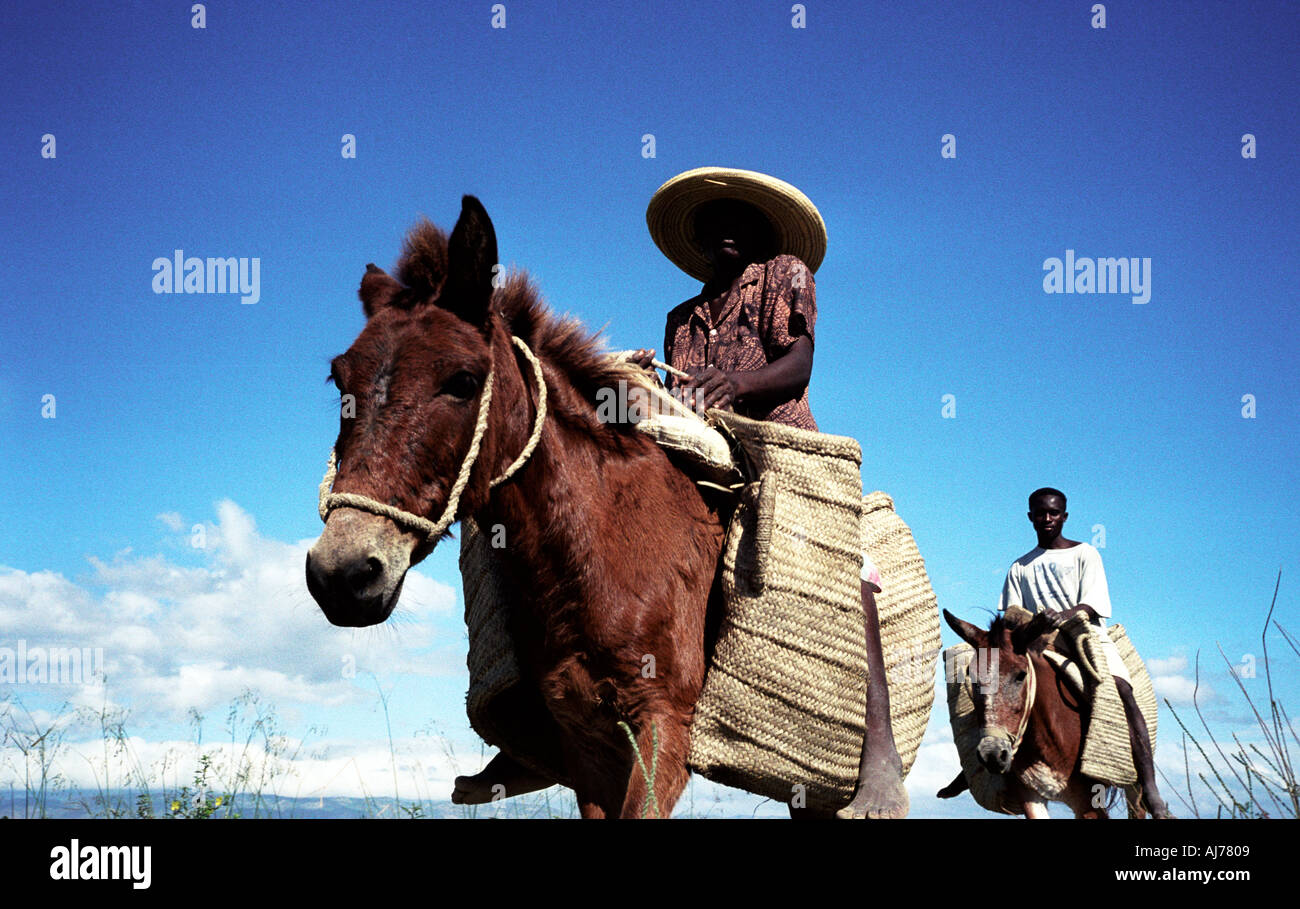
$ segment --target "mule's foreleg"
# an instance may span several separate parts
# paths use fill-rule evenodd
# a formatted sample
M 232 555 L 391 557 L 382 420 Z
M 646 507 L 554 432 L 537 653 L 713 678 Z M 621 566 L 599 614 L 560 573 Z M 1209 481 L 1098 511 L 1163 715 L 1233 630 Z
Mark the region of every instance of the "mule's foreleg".
M 1137 784 L 1123 787 L 1123 791 L 1129 818 L 1134 819 L 1143 819 L 1147 817 L 1148 812 L 1144 801 L 1141 796 L 1141 788 Z
M 594 820 L 605 819 L 607 816 L 604 810 L 598 802 L 590 798 L 586 798 L 578 796 L 580 818 L 588 820 Z
M 571 741 L 564 747 L 565 761 L 573 780 L 573 786 L 581 817 L 585 819 L 598 819 L 619 817 L 625 798 L 626 783 L 629 767 L 625 756 L 630 749 L 621 748 L 615 739 L 605 740 L 589 740 L 584 748 Z
M 1050 819 L 1046 801 L 1038 798 L 1027 798 L 1023 803 L 1025 819 Z
M 1063 794 L 1062 799 L 1071 809 L 1077 819 L 1109 819 L 1108 799 L 1110 791 L 1103 783 L 1085 776 L 1078 776 Z
M 641 718 L 636 732 L 632 766 L 621 814 L 625 818 L 669 817 L 688 780 L 689 729 L 673 715 L 653 714 Z

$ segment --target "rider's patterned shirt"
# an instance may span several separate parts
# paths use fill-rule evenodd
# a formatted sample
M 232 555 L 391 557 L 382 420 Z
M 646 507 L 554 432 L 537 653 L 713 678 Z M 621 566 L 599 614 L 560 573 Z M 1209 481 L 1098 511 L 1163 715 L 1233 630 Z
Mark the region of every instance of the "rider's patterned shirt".
M 785 354 L 801 334 L 813 342 L 816 313 L 815 287 L 811 270 L 796 256 L 782 254 L 767 262 L 750 264 L 725 295 L 717 325 L 711 320 L 710 299 L 701 294 L 678 305 L 668 314 L 664 347 L 665 360 L 675 368 L 693 373 L 712 366 L 725 371 L 759 370 Z M 783 402 L 748 405 L 742 401 L 733 405 L 736 413 L 753 419 L 766 420 L 818 432 L 810 407 L 807 385 L 797 397 Z M 881 594 L 882 582 L 878 567 L 864 549 L 860 579 Z
M 811 270 L 796 256 L 781 255 L 767 262 L 750 264 L 725 295 L 717 325 L 712 320 L 708 299 L 702 293 L 680 304 L 668 313 L 664 346 L 665 360 L 674 367 L 693 374 L 710 366 L 725 371 L 759 370 L 784 355 L 801 334 L 813 341 L 816 316 L 815 288 Z M 796 397 L 775 403 L 751 404 L 741 401 L 733 405 L 736 413 L 753 419 L 766 420 L 813 431 L 818 431 L 810 409 L 807 385 Z

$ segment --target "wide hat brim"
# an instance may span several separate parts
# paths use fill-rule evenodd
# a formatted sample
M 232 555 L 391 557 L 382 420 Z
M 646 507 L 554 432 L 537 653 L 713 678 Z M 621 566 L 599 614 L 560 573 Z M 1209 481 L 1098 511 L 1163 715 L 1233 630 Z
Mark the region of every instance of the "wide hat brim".
M 694 215 L 702 204 L 719 199 L 736 199 L 753 205 L 767 217 L 776 233 L 777 253 L 798 256 L 814 273 L 821 264 L 827 248 L 827 232 L 821 215 L 808 197 L 789 183 L 758 172 L 720 167 L 702 167 L 679 174 L 666 182 L 653 195 L 645 215 L 651 236 L 658 247 L 671 261 L 688 274 L 703 282 L 712 276 L 713 268 L 694 238 Z

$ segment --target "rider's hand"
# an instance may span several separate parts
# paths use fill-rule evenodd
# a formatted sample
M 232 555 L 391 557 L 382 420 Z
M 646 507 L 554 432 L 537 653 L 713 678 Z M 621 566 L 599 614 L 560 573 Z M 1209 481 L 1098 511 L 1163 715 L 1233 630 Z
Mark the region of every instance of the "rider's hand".
M 700 412 L 716 407 L 729 410 L 740 395 L 740 391 L 734 374 L 711 366 L 693 374 L 689 379 L 684 381 L 681 386 L 686 396 L 683 401 Z
M 651 368 L 655 353 L 655 349 L 640 349 L 635 351 L 627 358 L 628 362 L 634 363 L 642 368 L 647 369 Z
M 1098 614 L 1089 606 L 1082 604 L 1059 612 L 1050 613 L 1053 628 L 1059 628 L 1081 613 L 1088 622 L 1095 622 L 1099 620 Z

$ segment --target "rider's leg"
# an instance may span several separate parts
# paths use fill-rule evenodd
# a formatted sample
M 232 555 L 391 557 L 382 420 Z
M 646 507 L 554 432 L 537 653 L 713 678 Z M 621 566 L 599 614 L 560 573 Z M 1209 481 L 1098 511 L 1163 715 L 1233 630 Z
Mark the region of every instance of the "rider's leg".
M 1152 751 L 1147 724 L 1138 706 L 1130 682 L 1115 676 L 1115 682 L 1125 709 L 1129 725 L 1130 739 L 1142 799 L 1154 818 L 1171 818 L 1168 807 L 1160 795 L 1156 782 Z
M 503 752 L 499 752 L 482 771 L 474 775 L 457 777 L 451 799 L 454 804 L 482 804 L 497 800 L 547 788 L 556 784 L 556 782 L 519 764 Z
M 902 765 L 896 749 L 890 715 L 890 705 L 873 583 L 864 579 L 860 582 L 867 646 L 869 680 L 866 710 L 866 734 L 860 762 L 856 791 L 850 804 L 836 813 L 838 818 L 901 818 L 906 816 L 909 808 L 909 798 L 902 779 Z

